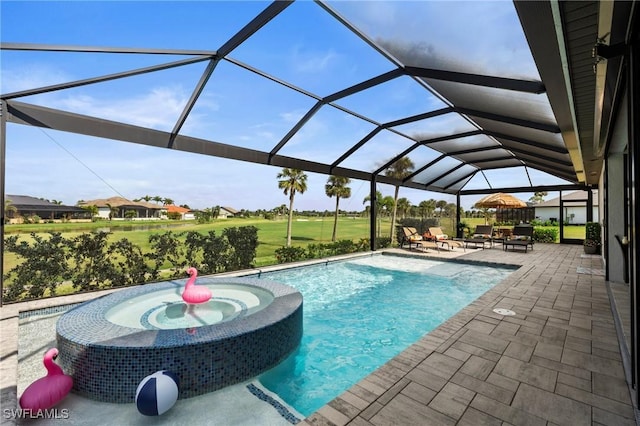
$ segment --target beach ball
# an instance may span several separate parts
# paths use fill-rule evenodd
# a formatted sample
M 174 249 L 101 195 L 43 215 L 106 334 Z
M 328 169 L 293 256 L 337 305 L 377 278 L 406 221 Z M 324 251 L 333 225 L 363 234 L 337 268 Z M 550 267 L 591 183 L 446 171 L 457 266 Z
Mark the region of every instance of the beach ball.
M 170 371 L 162 370 L 145 377 L 138 386 L 136 392 L 136 403 L 138 411 L 142 414 L 148 416 L 157 416 L 161 415 L 170 409 L 176 402 L 178 398 L 178 388 L 179 380 L 176 374 Z

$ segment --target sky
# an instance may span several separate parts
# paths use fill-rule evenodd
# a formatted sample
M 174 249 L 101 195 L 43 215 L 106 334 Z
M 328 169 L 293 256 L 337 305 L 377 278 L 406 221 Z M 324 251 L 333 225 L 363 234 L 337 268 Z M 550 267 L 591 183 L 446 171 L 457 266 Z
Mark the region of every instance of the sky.
M 241 209 L 269 209 L 288 203 L 288 197 L 277 187 L 279 168 L 8 123 L 7 127 L 5 193 L 57 200 L 73 206 L 77 201 L 120 196 L 131 199 L 156 195 L 197 209 L 218 205 Z M 0 35 L 2 42 L 90 46 L 216 50 L 269 4 L 257 1 L 213 2 L 80 2 L 4 1 L 0 3 Z M 510 1 L 486 2 L 329 2 L 329 4 L 387 49 L 410 64 L 468 71 L 471 62 L 484 73 L 519 78 L 539 79 Z M 321 97 L 394 69 L 394 65 L 353 34 L 313 2 L 299 0 L 229 55 L 233 58 Z M 230 62 L 219 63 L 181 131 L 186 135 L 269 152 L 316 102 L 311 97 L 262 78 Z M 21 101 L 165 131 L 172 130 L 207 64 L 200 63 L 130 78 L 26 97 Z M 4 94 L 180 60 L 184 56 L 15 51 L 0 52 L 0 92 Z M 372 124 L 330 107 L 323 107 L 278 153 L 329 164 L 374 128 Z M 409 78 L 398 78 L 386 84 L 341 100 L 339 104 L 383 123 L 446 105 Z M 339 165 L 345 167 L 372 171 L 413 143 L 386 130 Z M 528 185 L 529 176 L 536 185 L 566 183 L 534 169 L 477 174 L 464 189 L 485 188 L 489 179 L 493 187 Z M 333 210 L 336 202 L 325 195 L 326 175 L 308 173 L 307 192 L 296 195 L 294 210 Z M 415 123 L 402 129 L 406 133 L 436 135 L 469 127 L 469 123 L 450 115 L 425 123 Z M 343 210 L 363 210 L 370 183 L 353 180 L 350 185 L 353 195 L 339 204 Z M 399 193 L 416 205 L 431 198 L 456 203 L 453 195 L 402 188 Z M 440 153 L 422 147 L 411 154 L 416 165 L 426 164 Z M 378 185 L 383 195 L 393 195 L 392 185 Z M 461 198 L 467 210 L 480 196 Z M 526 201 L 533 193 L 524 193 L 517 196 Z

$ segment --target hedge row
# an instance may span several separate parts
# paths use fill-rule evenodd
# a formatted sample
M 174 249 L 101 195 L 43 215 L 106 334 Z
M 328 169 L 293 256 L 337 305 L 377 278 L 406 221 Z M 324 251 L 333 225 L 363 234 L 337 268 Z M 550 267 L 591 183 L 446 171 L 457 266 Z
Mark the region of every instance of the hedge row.
M 350 240 L 342 240 L 331 243 L 323 244 L 309 244 L 306 249 L 302 247 L 293 246 L 289 247 L 284 246 L 275 250 L 276 260 L 280 263 L 287 263 L 297 261 L 322 258 L 339 255 L 366 251 L 370 250 L 370 239 L 362 239 L 356 243 Z M 376 249 L 390 247 L 390 237 L 376 239 Z
M 151 251 L 144 254 L 140 248 L 125 238 L 109 243 L 108 238 L 111 232 L 96 232 L 82 234 L 74 238 L 64 238 L 59 232 L 50 232 L 48 238 L 31 232 L 32 242 L 19 241 L 17 235 L 5 238 L 5 250 L 16 254 L 21 261 L 4 275 L 4 282 L 9 283 L 5 288 L 4 301 L 9 302 L 42 297 L 47 289 L 52 297 L 60 285 L 70 282 L 77 291 L 88 291 L 141 284 L 166 279 L 186 277 L 184 271 L 187 266 L 195 266 L 203 275 L 244 269 L 253 267 L 258 241 L 257 228 L 253 226 L 225 228 L 219 236 L 214 231 L 204 234 L 192 231 L 178 233 L 168 232 L 149 236 Z

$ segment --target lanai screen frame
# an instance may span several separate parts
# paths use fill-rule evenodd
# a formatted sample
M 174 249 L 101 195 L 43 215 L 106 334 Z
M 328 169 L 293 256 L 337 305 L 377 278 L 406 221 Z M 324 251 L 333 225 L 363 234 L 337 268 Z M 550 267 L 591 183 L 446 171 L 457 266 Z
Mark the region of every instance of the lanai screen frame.
M 557 141 L 567 123 L 545 122 L 530 119 L 527 114 L 510 116 L 453 104 L 448 100 L 446 88 L 467 85 L 484 89 L 529 94 L 545 94 L 548 90 L 542 81 L 522 80 L 448 70 L 418 67 L 402 63 L 324 2 L 316 1 L 320 7 L 393 64 L 395 69 L 324 97 L 316 95 L 234 59 L 229 55 L 241 44 L 291 5 L 292 1 L 277 1 L 270 4 L 245 26 L 216 50 L 198 50 L 68 46 L 0 42 L 0 50 L 64 52 L 121 53 L 156 55 L 183 55 L 186 59 L 134 70 L 0 95 L 1 120 L 0 139 L 2 233 L 0 240 L 3 251 L 4 229 L 4 192 L 6 123 L 43 127 L 73 133 L 266 165 L 299 169 L 309 172 L 346 177 L 371 182 L 370 201 L 375 204 L 376 183 L 457 195 L 459 221 L 460 196 L 498 192 L 532 192 L 590 188 L 581 183 L 582 159 L 573 153 L 575 141 L 565 139 L 563 147 L 529 138 L 532 131 L 548 134 L 550 141 Z M 315 104 L 270 151 L 261 151 L 180 134 L 183 125 L 220 61 L 226 61 L 314 99 Z M 20 98 L 193 64 L 206 61 L 206 67 L 171 132 L 152 129 L 21 102 Z M 326 106 L 331 106 L 376 126 L 367 136 L 346 148 L 341 156 L 329 164 L 281 155 L 280 151 L 314 114 Z M 390 122 L 381 123 L 338 105 L 335 101 L 402 76 L 411 77 L 430 94 L 439 98 L 448 106 Z M 464 190 L 464 186 L 477 174 L 485 170 L 500 169 L 515 166 L 530 167 L 573 183 L 566 185 L 534 186 L 528 178 L 531 186 L 515 188 L 496 188 L 489 185 L 486 189 Z M 341 167 L 343 161 L 383 130 L 393 132 L 411 141 L 411 146 L 372 171 Z M 398 131 L 394 127 L 447 114 L 457 114 L 477 129 L 471 132 L 455 133 L 435 138 L 421 139 Z M 431 163 L 417 165 L 416 172 L 399 181 L 383 174 L 392 163 L 420 147 L 438 144 L 440 156 Z M 476 135 L 488 138 L 496 145 L 479 148 L 446 149 L 445 142 Z M 444 158 L 455 158 L 458 165 L 428 177 L 421 183 L 412 179 Z M 473 169 L 445 187 L 434 186 L 438 181 L 462 166 L 470 165 Z M 371 249 L 375 251 L 375 209 L 371 209 Z M 513 129 L 512 133 L 503 132 L 503 128 Z M 537 150 L 535 157 L 529 154 L 532 149 Z M 484 121 L 485 127 L 479 126 L 478 121 Z M 485 156 L 493 150 L 495 155 Z M 442 90 L 433 90 L 440 85 Z M 548 94 L 552 103 L 554 97 Z

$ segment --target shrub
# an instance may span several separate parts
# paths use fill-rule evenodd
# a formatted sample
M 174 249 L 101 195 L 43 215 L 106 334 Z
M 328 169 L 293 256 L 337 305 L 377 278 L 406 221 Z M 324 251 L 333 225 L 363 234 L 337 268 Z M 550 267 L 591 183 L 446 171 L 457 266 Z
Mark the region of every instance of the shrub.
M 284 246 L 275 250 L 276 260 L 280 263 L 287 263 L 306 259 L 306 253 L 303 247 L 286 247 Z
M 181 275 L 177 270 L 185 268 L 186 262 L 182 261 L 184 254 L 183 244 L 179 241 L 177 235 L 170 231 L 160 234 L 154 234 L 149 236 L 149 240 L 152 252 L 145 254 L 146 258 L 153 262 L 153 266 L 151 269 L 151 281 L 159 279 L 160 272 L 167 263 L 170 268 L 170 273 L 171 277 L 177 277 Z
M 125 238 L 111 244 L 108 249 L 108 257 L 113 260 L 116 267 L 116 273 L 111 285 L 115 287 L 122 286 L 134 285 L 146 282 L 149 269 L 145 262 L 145 259 L 141 249 Z
M 538 242 L 545 243 L 555 243 L 558 237 L 559 232 L 557 228 L 535 228 L 534 226 L 533 240 Z
M 109 233 L 105 232 L 93 232 L 79 235 L 72 240 L 71 245 L 71 252 L 73 261 L 75 265 L 72 271 L 71 277 L 74 288 L 84 291 L 101 289 L 110 287 L 116 280 L 118 274 L 114 265 L 111 261 L 107 249 L 108 245 L 107 240 Z
M 42 297 L 47 288 L 52 295 L 56 295 L 56 286 L 69 279 L 71 275 L 65 248 L 69 245 L 70 241 L 62 237 L 61 233 L 51 232 L 49 238 L 44 238 L 35 233 L 30 234 L 33 241 L 30 245 L 27 241 L 18 241 L 18 236 L 12 236 L 5 239 L 5 249 L 25 259 L 3 276 L 5 283 L 10 277 L 15 276 L 15 280 L 9 284 L 4 295 L 4 299 L 9 302 L 18 300 L 22 298 L 35 298 Z
M 592 247 L 599 247 L 601 244 L 601 225 L 597 222 L 587 222 L 585 225 L 585 238 L 584 245 Z
M 387 248 L 391 246 L 391 241 L 390 237 L 379 237 L 381 238 L 376 238 L 376 249 L 378 249 Z
M 254 226 L 244 226 L 240 227 L 233 227 L 224 229 L 223 234 L 227 239 L 231 247 L 232 252 L 230 261 L 228 263 L 228 270 L 234 270 L 245 269 L 253 267 L 253 262 L 256 256 L 256 250 L 259 243 L 258 238 L 258 229 Z

